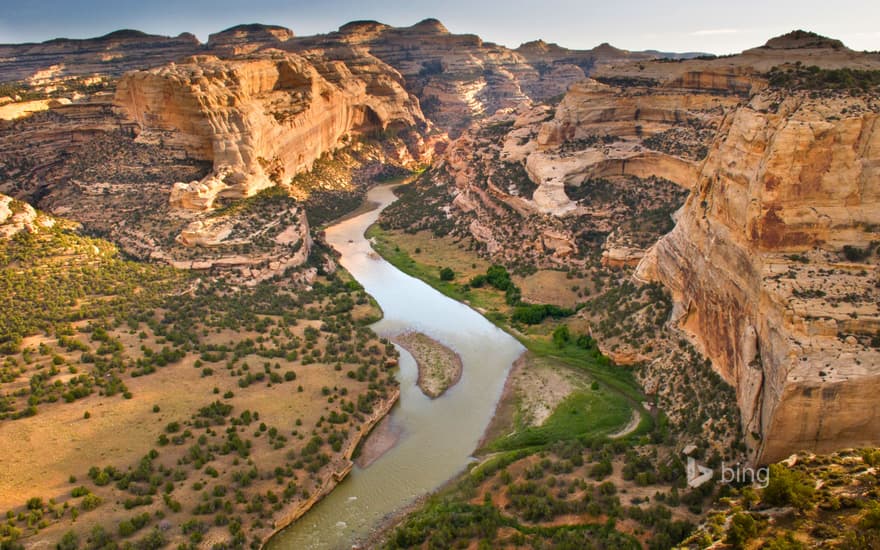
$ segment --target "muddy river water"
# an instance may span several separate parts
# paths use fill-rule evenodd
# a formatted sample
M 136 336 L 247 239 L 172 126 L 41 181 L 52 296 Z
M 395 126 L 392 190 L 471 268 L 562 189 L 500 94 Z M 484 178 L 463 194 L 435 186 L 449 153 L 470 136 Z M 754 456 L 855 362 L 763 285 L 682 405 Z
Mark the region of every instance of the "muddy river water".
M 325 498 L 295 523 L 274 537 L 267 546 L 272 550 L 293 549 L 349 549 L 367 536 L 386 516 L 436 488 L 460 471 L 472 460 L 471 455 L 491 417 L 512 363 L 524 350 L 520 343 L 468 307 L 449 298 L 422 282 L 403 273 L 374 253 L 363 232 L 377 219 L 381 209 L 395 201 L 391 186 L 379 186 L 369 192 L 367 200 L 379 204 L 379 208 L 333 225 L 326 232 L 328 242 L 341 253 L 341 263 L 378 302 L 385 317 L 372 327 L 386 338 L 411 329 L 425 333 L 459 353 L 464 364 L 460 382 L 438 399 L 432 400 L 423 395 L 416 385 L 417 367 L 411 356 L 402 349 L 398 376 L 402 396 L 390 415 L 391 426 L 402 435 L 394 447 L 366 468 L 355 467 L 351 474 Z

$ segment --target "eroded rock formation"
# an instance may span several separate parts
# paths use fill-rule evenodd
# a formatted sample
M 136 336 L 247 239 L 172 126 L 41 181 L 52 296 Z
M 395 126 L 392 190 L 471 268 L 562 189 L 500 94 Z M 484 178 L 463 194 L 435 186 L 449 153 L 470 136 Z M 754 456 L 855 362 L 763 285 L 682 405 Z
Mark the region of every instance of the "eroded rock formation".
M 244 24 L 235 26 L 209 36 L 207 47 L 215 55 L 226 57 L 253 53 L 260 49 L 275 48 L 294 37 L 294 33 L 289 29 L 279 26 L 255 24 Z
M 141 128 L 140 141 L 164 140 L 165 145 L 181 147 L 192 158 L 213 161 L 214 172 L 200 181 L 177 183 L 171 198 L 176 206 L 197 209 L 210 208 L 216 196 L 245 197 L 276 184 L 288 184 L 294 176 L 310 169 L 314 161 L 358 134 L 400 131 L 427 127 L 416 100 L 403 88 L 400 77 L 393 69 L 365 53 L 336 51 L 337 60 L 315 56 L 310 59 L 291 53 L 268 52 L 226 60 L 208 56 L 201 56 L 152 70 L 129 73 L 118 84 L 115 103 Z M 421 159 L 427 151 L 416 131 L 408 134 L 412 159 Z M 339 60 L 343 53 L 349 58 L 360 55 L 357 64 Z
M 46 228 L 51 227 L 56 223 L 52 218 L 39 213 L 30 205 L 22 202 L 5 195 L 0 195 L 0 239 L 7 239 L 22 231 L 36 231 L 40 228 Z
M 675 321 L 692 334 L 726 380 L 735 386 L 747 433 L 753 434 L 758 462 L 776 461 L 799 449 L 825 453 L 841 447 L 875 444 L 880 440 L 880 405 L 875 398 L 880 388 L 880 352 L 875 348 L 880 321 L 877 263 L 871 252 L 880 224 L 880 106 L 876 99 L 829 94 L 767 92 L 753 97 L 749 103 L 725 118 L 721 138 L 716 142 L 702 168 L 697 187 L 685 205 L 674 230 L 653 248 L 639 268 L 640 276 L 658 279 L 672 290 L 677 303 Z
M 373 21 L 358 21 L 342 26 L 336 33 L 290 40 L 283 48 L 295 51 L 331 47 L 336 44 L 351 44 L 364 48 L 396 69 L 405 77 L 408 89 L 418 96 L 426 115 L 440 128 L 456 137 L 473 121 L 492 114 L 500 108 L 513 107 L 527 99 L 542 101 L 565 93 L 570 85 L 581 80 L 596 66 L 607 63 L 675 56 L 659 52 L 628 52 L 604 44 L 590 50 L 572 50 L 539 41 L 526 44 L 515 50 L 484 41 L 476 35 L 450 33 L 443 24 L 434 19 L 428 19 L 412 26 L 397 28 Z
M 876 92 L 839 90 L 841 74 L 828 73 L 829 82 L 813 81 L 801 92 L 796 61 L 832 69 L 879 69 L 880 56 L 858 53 L 809 33 L 795 32 L 734 57 L 667 63 L 605 64 L 594 70 L 598 80 L 574 84 L 556 108 L 524 102 L 474 124 L 452 143 L 432 175 L 436 187 L 425 185 L 422 191 L 445 215 L 413 217 L 391 210 L 386 222 L 406 227 L 447 231 L 463 239 L 472 239 L 494 260 L 576 268 L 600 255 L 603 264 L 625 268 L 639 262 L 638 279 L 662 281 L 675 295 L 674 324 L 689 333 L 725 380 L 734 386 L 752 454 L 759 463 L 777 460 L 801 449 L 825 453 L 845 446 L 878 444 L 880 407 L 870 398 L 880 390 L 880 324 L 877 258 L 880 175 Z M 647 251 L 669 220 L 676 195 L 651 179 L 658 178 L 692 192 L 669 235 Z M 573 247 L 544 247 L 542 234 L 561 236 Z M 562 56 L 551 46 L 537 44 L 522 48 L 551 56 Z M 780 66 L 775 80 L 766 71 Z

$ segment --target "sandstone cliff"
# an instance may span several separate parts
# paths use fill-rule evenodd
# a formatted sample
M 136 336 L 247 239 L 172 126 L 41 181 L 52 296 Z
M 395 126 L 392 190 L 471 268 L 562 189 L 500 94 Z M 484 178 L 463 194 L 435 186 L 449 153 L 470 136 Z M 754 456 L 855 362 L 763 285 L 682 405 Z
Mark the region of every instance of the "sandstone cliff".
M 526 62 L 524 58 L 507 48 L 484 42 L 476 35 L 458 35 L 450 33 L 438 20 L 429 19 L 408 27 L 397 28 L 371 21 L 353 22 L 343 26 L 335 33 L 292 41 L 287 49 L 327 48 L 339 44 L 356 45 L 394 67 L 405 79 L 407 88 L 419 97 L 426 114 L 441 128 L 455 135 L 473 119 L 492 113 L 499 108 L 513 105 L 527 98 L 521 85 L 523 81 L 539 79 L 538 72 Z M 583 77 L 583 72 L 579 70 L 567 83 Z
M 578 247 L 572 226 L 609 235 L 632 208 L 611 207 L 588 189 L 594 183 L 608 178 L 617 179 L 624 188 L 627 178 L 646 180 L 661 178 L 656 195 L 673 198 L 665 184 L 673 182 L 688 190 L 696 178 L 699 164 L 725 113 L 735 108 L 741 100 L 736 95 L 700 93 L 668 87 L 657 90 L 613 87 L 588 79 L 572 85 L 555 110 L 543 105 L 531 106 L 526 102 L 515 109 L 502 110 L 467 131 L 450 145 L 438 170 L 440 178 L 453 182 L 457 193 L 453 203 L 457 211 L 476 212 L 479 219 L 505 212 L 493 203 L 502 203 L 524 217 L 534 216 L 531 225 L 548 225 L 543 231 L 565 236 L 566 246 L 549 248 L 554 254 L 582 258 L 588 247 Z M 482 219 L 470 225 L 477 239 L 499 249 L 517 248 L 502 235 L 507 226 Z M 613 251 L 605 250 L 612 256 L 639 257 L 639 246 L 620 234 Z M 646 196 L 643 208 L 660 206 Z
M 503 109 L 475 124 L 451 143 L 431 174 L 434 182 L 446 188 L 446 198 L 431 192 L 431 204 L 438 210 L 416 223 L 420 227 L 448 227 L 450 218 L 456 235 L 477 240 L 495 260 L 512 263 L 527 262 L 543 266 L 582 265 L 594 254 L 600 254 L 606 237 L 617 230 L 613 245 L 604 250 L 612 263 L 632 264 L 659 235 L 633 221 L 650 212 L 662 227 L 668 222 L 668 214 L 682 205 L 684 193 L 696 176 L 700 153 L 714 136 L 725 109 L 732 109 L 740 100 L 734 96 L 705 94 L 696 96 L 685 91 L 666 89 L 657 94 L 643 89 L 626 90 L 587 80 L 572 87 L 556 108 L 524 102 L 515 108 Z M 687 136 L 677 141 L 678 149 L 667 147 L 661 138 L 673 130 Z M 618 231 L 622 223 L 631 227 Z
M 557 108 L 553 119 L 542 124 L 535 139 L 537 147 L 526 159 L 526 168 L 532 180 L 538 187 L 534 194 L 534 200 L 540 211 L 558 214 L 574 210 L 576 205 L 565 193 L 565 185 L 576 185 L 588 178 L 629 175 L 642 178 L 657 176 L 678 183 L 687 189 L 694 181 L 698 159 L 687 153 L 688 146 L 698 148 L 706 143 L 719 123 L 722 113 L 734 107 L 740 101 L 734 96 L 708 94 L 694 94 L 689 91 L 669 88 L 648 93 L 642 89 L 622 89 L 587 80 L 572 86 Z M 681 147 L 679 151 L 668 151 L 661 147 L 650 147 L 651 139 L 675 128 L 691 131 L 692 143 L 681 133 L 676 140 Z
M 268 52 L 226 60 L 205 56 L 191 58 L 182 63 L 127 74 L 118 85 L 115 102 L 141 129 L 139 140 L 147 142 L 161 138 L 167 146 L 177 146 L 185 150 L 191 158 L 213 161 L 214 171 L 200 182 L 178 182 L 172 194 L 174 204 L 188 208 L 202 209 L 211 207 L 216 196 L 244 197 L 276 184 L 288 184 L 294 176 L 310 169 L 316 159 L 358 134 L 393 132 L 427 127 L 416 100 L 405 91 L 397 72 L 365 52 L 334 51 L 335 58 L 312 55 L 310 59 L 291 53 Z M 410 134 L 411 158 L 419 159 L 428 152 L 416 132 Z
M 673 59 L 696 55 L 658 52 L 631 52 L 603 44 L 589 50 L 573 50 L 537 40 L 514 50 L 484 41 L 477 36 L 452 34 L 438 20 L 428 19 L 408 27 L 394 27 L 373 21 L 356 21 L 342 26 L 338 31 L 310 37 L 295 37 L 291 30 L 278 26 L 254 24 L 240 25 L 212 34 L 204 46 L 188 33 L 175 38 L 158 37 L 135 31 L 118 31 L 102 37 L 85 40 L 58 39 L 39 44 L 0 46 L 0 72 L 8 68 L 11 81 L 29 79 L 47 83 L 59 78 L 88 75 L 118 76 L 128 70 L 149 68 L 197 54 L 235 57 L 275 48 L 305 55 L 355 47 L 357 53 L 348 57 L 359 57 L 365 52 L 389 64 L 403 76 L 406 88 L 420 99 L 425 113 L 439 128 L 457 136 L 471 121 L 493 113 L 499 108 L 510 107 L 526 99 L 543 100 L 564 94 L 569 86 L 601 66 L 661 58 Z
M 418 95 L 428 115 L 442 128 L 457 136 L 471 121 L 484 115 L 491 115 L 500 108 L 512 107 L 525 99 L 541 101 L 565 94 L 569 86 L 581 80 L 596 67 L 604 64 L 676 56 L 659 52 L 631 52 L 603 44 L 589 50 L 573 50 L 539 41 L 528 43 L 515 50 L 481 40 L 477 35 L 453 35 L 439 21 L 430 19 L 406 28 L 394 28 L 371 22 L 352 23 L 339 29 L 338 38 L 343 41 L 365 45 L 375 55 L 398 69 L 406 78 L 408 87 Z
M 753 97 L 748 104 L 726 116 L 721 134 L 701 169 L 696 188 L 683 209 L 674 230 L 653 248 L 639 268 L 639 276 L 658 279 L 672 290 L 677 303 L 675 321 L 694 336 L 724 378 L 736 387 L 739 404 L 759 462 L 776 461 L 799 449 L 825 453 L 844 446 L 876 444 L 880 439 L 880 407 L 875 399 L 880 387 L 880 353 L 876 348 L 880 324 L 877 260 L 872 251 L 880 224 L 880 107 L 874 99 L 831 94 L 767 92 Z

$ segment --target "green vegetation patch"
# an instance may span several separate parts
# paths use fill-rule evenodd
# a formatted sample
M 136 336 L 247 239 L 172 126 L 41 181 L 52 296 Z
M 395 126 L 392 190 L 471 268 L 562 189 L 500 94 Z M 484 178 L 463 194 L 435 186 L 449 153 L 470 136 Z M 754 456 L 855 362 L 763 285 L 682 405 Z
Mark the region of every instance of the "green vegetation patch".
M 625 424 L 629 420 L 632 408 L 625 398 L 614 392 L 585 390 L 574 392 L 558 406 L 542 425 L 527 428 L 502 438 L 490 444 L 489 448 L 493 450 L 510 450 L 520 448 L 546 445 L 552 442 L 584 437 L 593 437 L 607 434 Z

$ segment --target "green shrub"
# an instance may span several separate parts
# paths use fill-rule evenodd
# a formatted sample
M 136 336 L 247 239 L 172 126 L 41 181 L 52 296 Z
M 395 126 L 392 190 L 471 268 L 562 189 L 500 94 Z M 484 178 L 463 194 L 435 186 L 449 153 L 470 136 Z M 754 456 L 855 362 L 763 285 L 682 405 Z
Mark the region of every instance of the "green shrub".
M 515 307 L 511 318 L 513 321 L 528 324 L 538 324 L 548 317 L 566 317 L 572 315 L 574 311 L 567 308 L 563 308 L 550 304 L 526 304 Z
M 91 493 L 84 497 L 81 503 L 82 509 L 88 511 L 93 510 L 99 506 L 102 502 L 102 499 L 96 495 Z
M 562 348 L 566 346 L 571 340 L 571 336 L 570 331 L 567 325 L 561 325 L 555 329 L 552 335 L 553 341 L 558 348 Z
M 862 262 L 870 256 L 871 252 L 871 248 L 870 246 L 864 249 L 855 246 L 845 245 L 843 248 L 844 255 L 847 260 L 853 262 Z
M 136 530 L 133 524 L 130 520 L 125 520 L 120 522 L 118 526 L 118 532 L 121 537 L 126 537 L 130 536 L 135 533 Z
M 487 269 L 486 278 L 486 282 L 487 282 L 499 290 L 506 291 L 512 284 L 510 276 L 506 269 L 503 266 L 495 264 Z
M 802 510 L 809 508 L 812 504 L 815 491 L 814 485 L 806 475 L 798 471 L 790 469 L 780 464 L 774 464 L 770 466 L 769 482 L 762 495 L 762 501 L 771 506 L 793 506 Z
M 732 518 L 727 533 L 726 542 L 737 549 L 745 548 L 748 542 L 756 537 L 758 533 L 758 525 L 754 518 L 748 513 L 737 513 Z
M 56 546 L 57 550 L 77 550 L 79 547 L 79 539 L 75 532 L 69 531 L 64 534 L 59 542 Z

